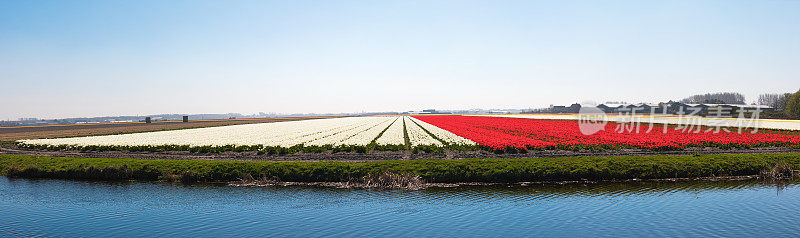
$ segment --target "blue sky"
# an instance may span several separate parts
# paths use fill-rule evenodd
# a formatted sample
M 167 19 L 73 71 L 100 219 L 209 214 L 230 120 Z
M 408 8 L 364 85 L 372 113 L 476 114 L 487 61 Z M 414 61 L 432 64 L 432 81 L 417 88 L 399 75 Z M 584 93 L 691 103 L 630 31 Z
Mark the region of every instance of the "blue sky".
M 1 120 L 23 117 L 55 118 L 85 116 L 173 113 L 271 112 L 282 113 L 324 112 L 400 111 L 424 109 L 527 108 L 586 101 L 658 102 L 699 93 L 729 91 L 742 92 L 753 102 L 759 93 L 792 92 L 800 89 L 800 1 L 0 1 L 0 82 Z

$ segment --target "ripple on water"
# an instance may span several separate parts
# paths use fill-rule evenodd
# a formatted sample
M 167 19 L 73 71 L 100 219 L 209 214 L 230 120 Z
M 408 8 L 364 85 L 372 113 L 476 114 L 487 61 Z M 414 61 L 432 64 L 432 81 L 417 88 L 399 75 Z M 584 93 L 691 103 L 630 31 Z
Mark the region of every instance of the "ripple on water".
M 0 236 L 113 236 L 150 235 L 186 237 L 209 237 L 236 234 L 247 236 L 403 236 L 502 236 L 506 235 L 545 236 L 767 236 L 798 236 L 800 201 L 800 189 L 797 184 L 778 186 L 751 181 L 641 182 L 624 183 L 511 186 L 466 186 L 450 188 L 432 188 L 414 191 L 369 189 L 345 189 L 314 187 L 232 187 L 212 185 L 187 186 L 163 183 L 130 182 L 116 183 L 55 180 L 33 180 L 0 178 Z

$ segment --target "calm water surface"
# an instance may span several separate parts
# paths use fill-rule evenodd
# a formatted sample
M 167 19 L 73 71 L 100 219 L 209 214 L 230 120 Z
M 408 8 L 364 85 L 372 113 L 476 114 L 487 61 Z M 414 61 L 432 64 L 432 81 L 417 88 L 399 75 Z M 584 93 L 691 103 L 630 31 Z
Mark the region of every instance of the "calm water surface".
M 190 237 L 251 236 L 301 237 L 342 236 L 422 237 L 439 236 L 496 237 L 500 236 L 593 237 L 661 237 L 665 236 L 722 237 L 800 237 L 800 186 L 793 184 L 779 187 L 754 181 L 635 183 L 592 185 L 556 185 L 520 187 L 473 187 L 439 188 L 416 191 L 304 187 L 234 187 L 208 185 L 188 186 L 164 183 L 127 182 L 119 183 L 52 180 L 10 179 L 0 176 L 0 237 L 31 236 L 59 237 L 158 236 Z

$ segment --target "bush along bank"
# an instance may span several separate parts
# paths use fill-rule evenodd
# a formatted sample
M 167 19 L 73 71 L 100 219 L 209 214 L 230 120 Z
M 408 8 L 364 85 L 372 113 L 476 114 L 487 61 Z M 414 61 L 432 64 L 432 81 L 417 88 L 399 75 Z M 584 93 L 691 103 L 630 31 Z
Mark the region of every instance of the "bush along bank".
M 289 182 L 346 182 L 358 178 L 388 174 L 418 177 L 427 183 L 470 183 L 474 182 L 501 183 L 552 181 L 654 179 L 757 175 L 780 164 L 794 170 L 800 169 L 800 153 L 781 153 L 777 154 L 727 154 L 672 156 L 663 155 L 649 156 L 587 157 L 515 159 L 402 160 L 366 162 L 339 162 L 331 161 L 307 162 L 164 160 L 92 158 L 57 157 L 46 157 L 0 154 L 0 175 L 12 177 L 111 180 L 159 180 L 191 182 L 224 182 L 239 181 L 245 178 L 266 178 Z

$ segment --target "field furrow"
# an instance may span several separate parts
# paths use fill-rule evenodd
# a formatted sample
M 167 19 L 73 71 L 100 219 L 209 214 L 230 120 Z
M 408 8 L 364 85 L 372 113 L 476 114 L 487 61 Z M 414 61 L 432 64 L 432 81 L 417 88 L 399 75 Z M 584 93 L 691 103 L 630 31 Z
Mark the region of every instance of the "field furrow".
M 379 134 L 388 128 L 393 122 L 400 117 L 386 117 L 386 119 L 382 121 L 378 124 L 361 132 L 350 137 L 340 143 L 340 144 L 345 145 L 358 145 L 365 146 L 376 140 Z
M 420 120 L 414 117 L 410 117 L 411 120 L 418 125 L 437 138 L 443 142 L 448 144 L 461 145 L 476 145 L 476 143 L 468 139 L 459 136 L 453 133 L 430 124 Z
M 394 121 L 384 133 L 381 137 L 376 140 L 376 144 L 381 145 L 404 145 L 405 143 L 403 125 L 403 118 Z
M 411 117 L 402 117 L 405 121 L 406 128 L 409 139 L 411 146 L 426 145 L 442 146 L 443 144 L 438 140 L 434 138 L 429 134 L 425 131 L 418 125 L 412 121 Z

